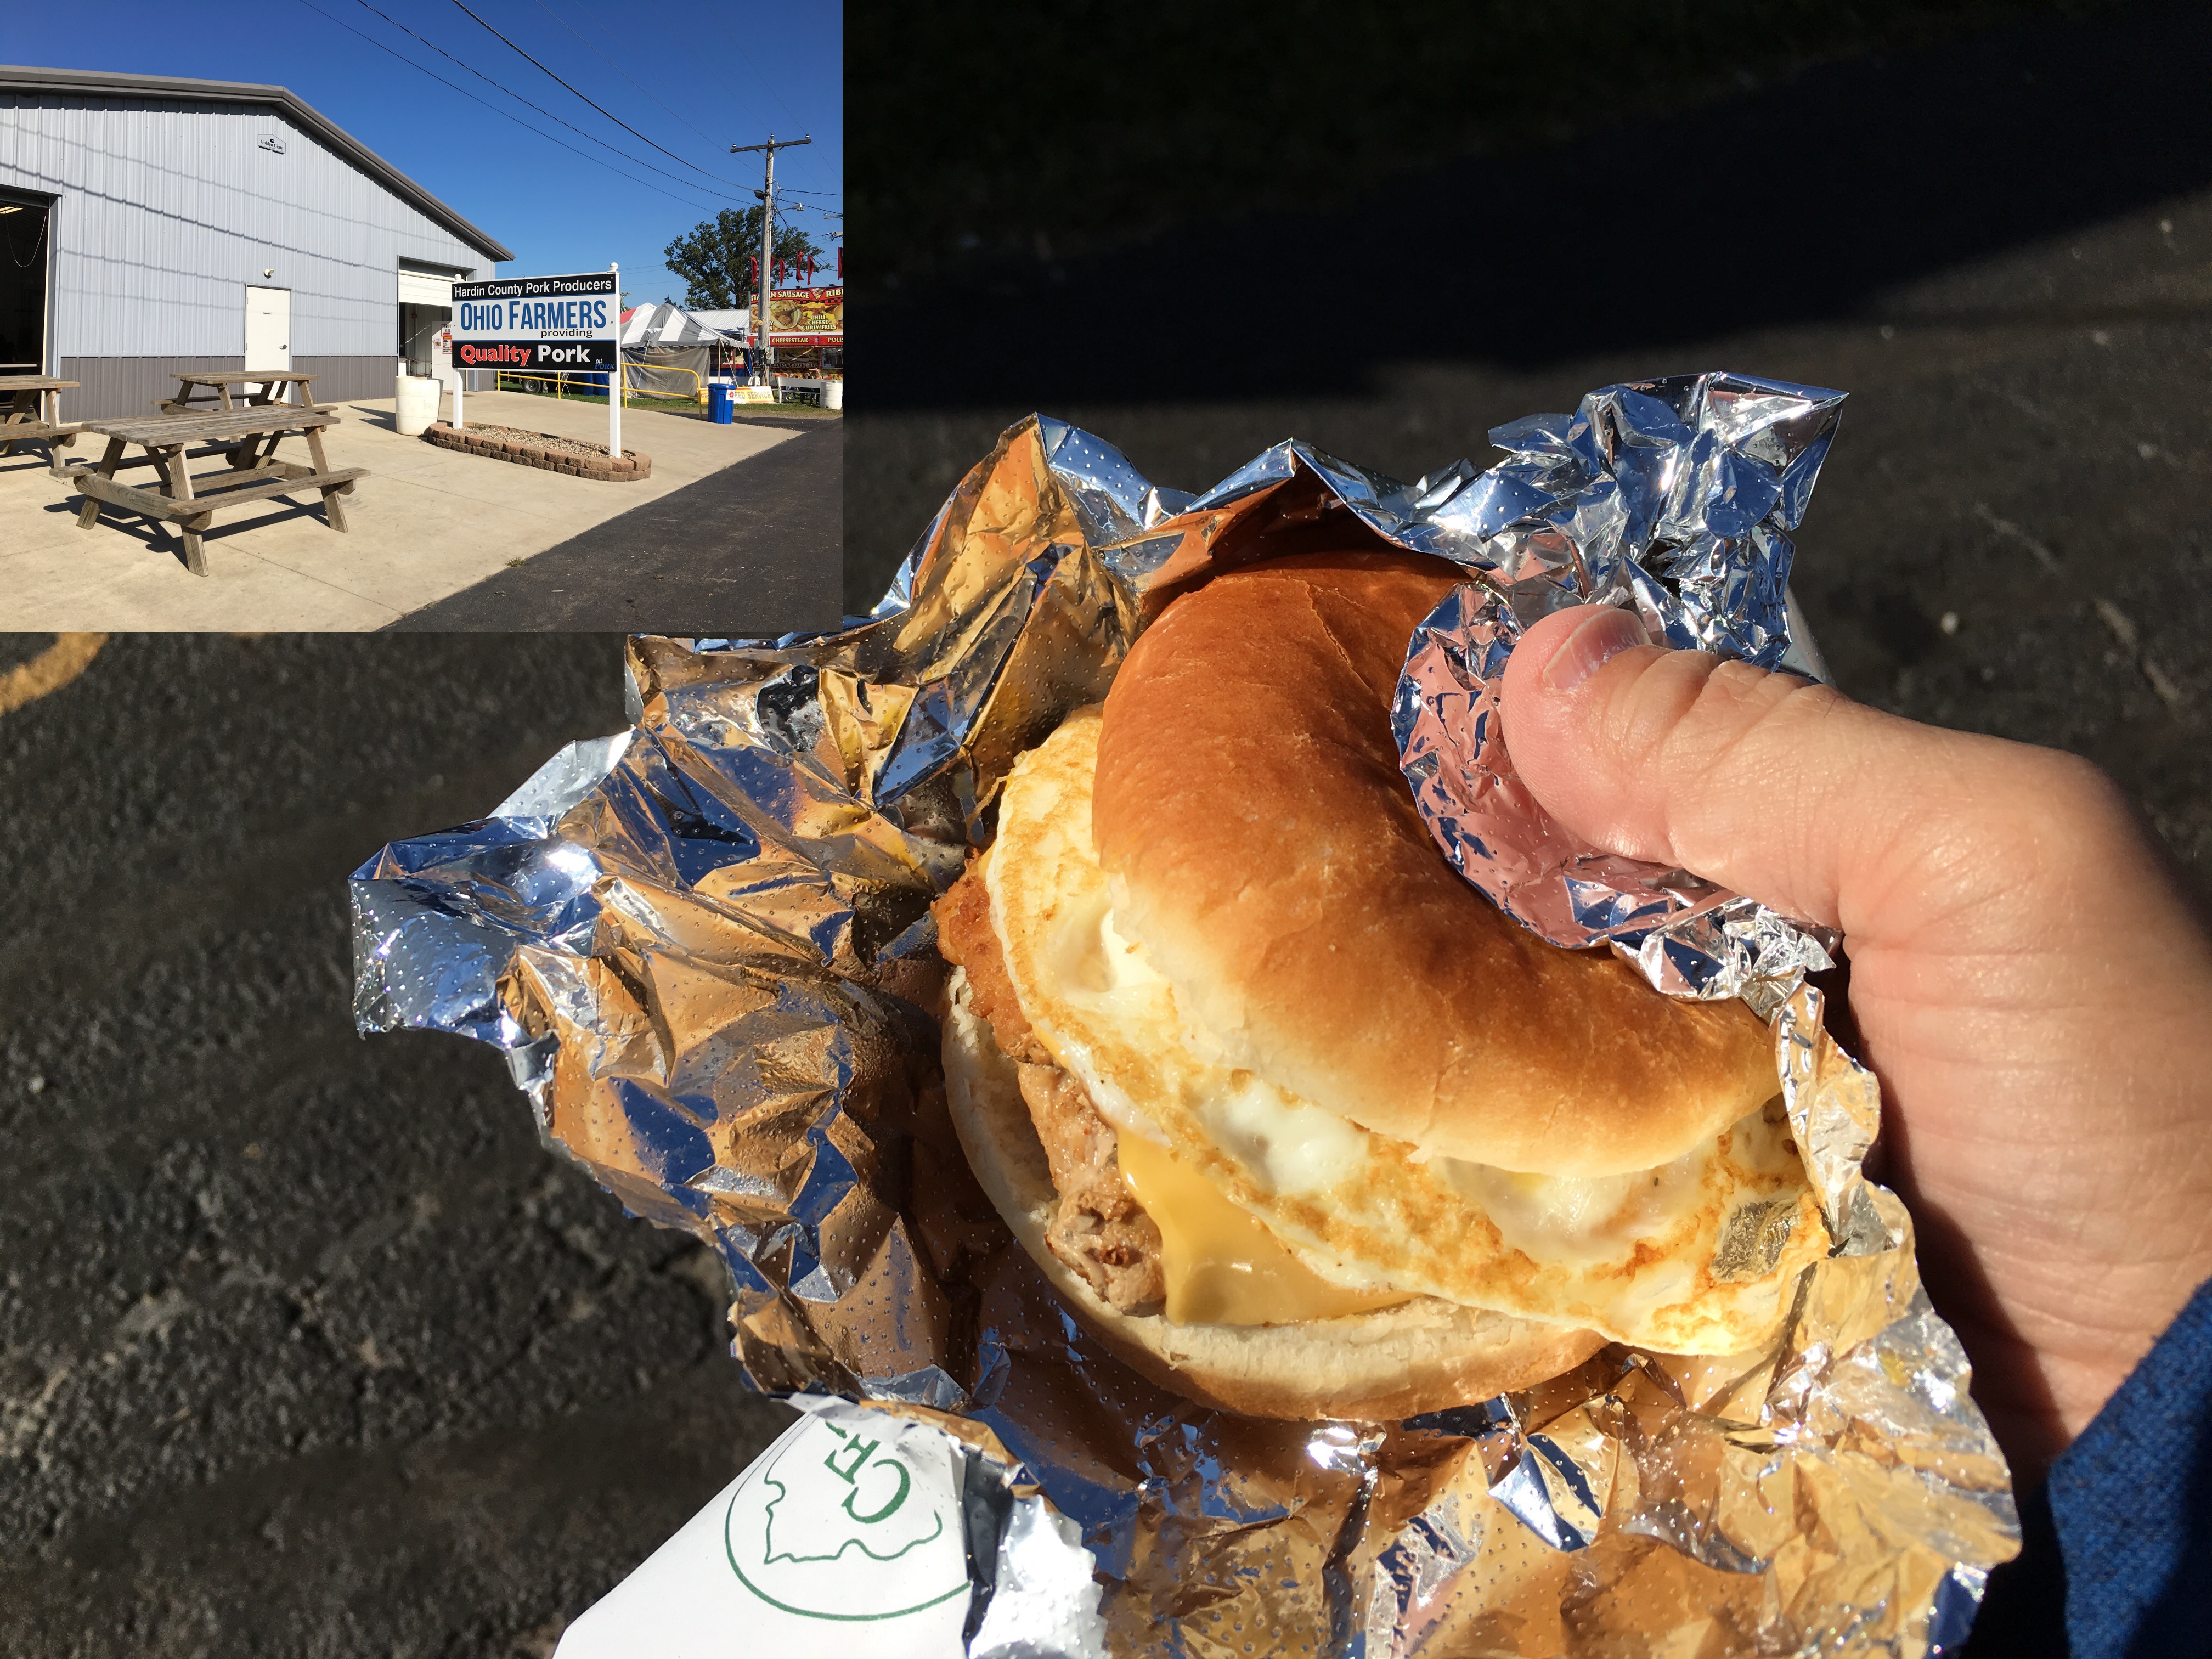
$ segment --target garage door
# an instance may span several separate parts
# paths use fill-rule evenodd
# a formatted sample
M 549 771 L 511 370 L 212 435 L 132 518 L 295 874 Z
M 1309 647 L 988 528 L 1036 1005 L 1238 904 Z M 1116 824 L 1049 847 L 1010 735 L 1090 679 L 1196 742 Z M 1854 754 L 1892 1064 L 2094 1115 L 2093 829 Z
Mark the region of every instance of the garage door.
M 453 278 L 402 270 L 398 272 L 398 298 L 400 303 L 451 308 Z

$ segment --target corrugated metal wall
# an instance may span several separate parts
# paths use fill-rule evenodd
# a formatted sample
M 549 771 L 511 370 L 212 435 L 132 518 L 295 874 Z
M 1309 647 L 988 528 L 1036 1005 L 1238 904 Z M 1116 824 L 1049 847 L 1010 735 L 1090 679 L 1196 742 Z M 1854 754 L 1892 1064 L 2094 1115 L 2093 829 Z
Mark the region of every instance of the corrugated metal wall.
M 78 388 L 62 392 L 63 419 L 75 421 L 152 415 L 156 401 L 175 398 L 179 391 L 176 374 L 185 372 L 219 372 L 242 368 L 242 356 L 228 355 L 61 358 L 57 378 L 79 382 Z
M 294 370 L 319 377 L 308 388 L 314 400 L 325 404 L 348 400 L 392 399 L 398 360 L 396 356 L 330 357 L 302 356 L 294 354 Z
M 266 106 L 0 92 L 0 184 L 54 196 L 54 354 L 62 359 L 239 357 L 244 350 L 245 286 L 264 283 L 291 289 L 293 357 L 392 357 L 397 349 L 397 262 L 403 257 L 491 275 L 490 261 Z M 264 134 L 283 144 L 281 155 L 259 147 Z
M 242 356 L 63 358 L 59 362 L 56 378 L 78 382 L 78 388 L 62 392 L 64 419 L 77 422 L 153 413 L 155 403 L 176 398 L 179 390 L 176 377 L 179 373 L 234 371 L 244 368 Z M 322 404 L 393 398 L 397 360 L 393 355 L 329 357 L 294 355 L 293 369 L 318 378 L 307 387 L 314 400 Z

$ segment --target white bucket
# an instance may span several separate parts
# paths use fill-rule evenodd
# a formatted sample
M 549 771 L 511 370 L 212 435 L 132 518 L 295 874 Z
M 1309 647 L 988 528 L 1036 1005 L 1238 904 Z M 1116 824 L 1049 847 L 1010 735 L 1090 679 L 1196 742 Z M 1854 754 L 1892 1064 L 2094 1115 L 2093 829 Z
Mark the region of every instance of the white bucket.
M 421 377 L 401 374 L 395 378 L 395 426 L 400 435 L 419 435 L 439 418 L 442 383 L 434 377 Z

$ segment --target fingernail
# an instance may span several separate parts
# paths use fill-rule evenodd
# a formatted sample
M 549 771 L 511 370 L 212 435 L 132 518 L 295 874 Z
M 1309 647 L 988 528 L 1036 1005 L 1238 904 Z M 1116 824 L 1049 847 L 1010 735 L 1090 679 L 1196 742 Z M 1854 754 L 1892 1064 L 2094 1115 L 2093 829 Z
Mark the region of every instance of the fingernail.
M 1650 642 L 1635 613 L 1614 605 L 1596 605 L 1577 623 L 1554 651 L 1542 671 L 1542 680 L 1548 689 L 1562 691 L 1571 690 L 1591 677 L 1606 661 L 1623 650 Z

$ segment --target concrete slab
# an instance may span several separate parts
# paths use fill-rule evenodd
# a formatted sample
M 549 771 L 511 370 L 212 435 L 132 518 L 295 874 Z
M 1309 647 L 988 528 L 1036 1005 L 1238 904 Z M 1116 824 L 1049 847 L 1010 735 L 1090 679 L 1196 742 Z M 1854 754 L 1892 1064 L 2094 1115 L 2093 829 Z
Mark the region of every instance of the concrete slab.
M 204 538 L 209 575 L 195 579 L 184 569 L 182 541 L 173 527 L 108 507 L 94 530 L 76 529 L 81 493 L 48 472 L 43 454 L 0 458 L 0 629 L 33 630 L 378 629 L 591 529 L 786 441 L 803 427 L 798 420 L 719 425 L 655 410 L 633 410 L 624 414 L 624 447 L 652 456 L 653 473 L 644 482 L 615 484 L 551 473 L 443 449 L 396 432 L 390 398 L 340 404 L 341 422 L 325 440 L 332 465 L 368 469 L 345 505 L 349 534 L 327 528 L 317 497 L 268 500 L 221 516 Z M 509 392 L 479 392 L 467 398 L 468 420 L 605 442 L 605 407 Z M 612 611 L 564 625 L 620 629 L 628 623 Z

